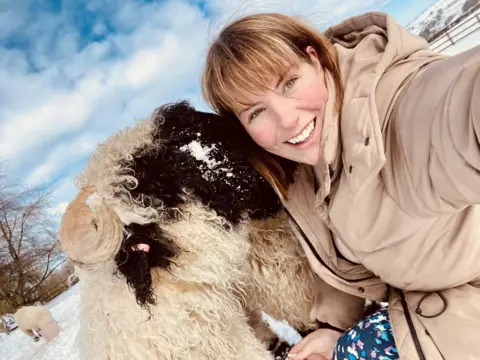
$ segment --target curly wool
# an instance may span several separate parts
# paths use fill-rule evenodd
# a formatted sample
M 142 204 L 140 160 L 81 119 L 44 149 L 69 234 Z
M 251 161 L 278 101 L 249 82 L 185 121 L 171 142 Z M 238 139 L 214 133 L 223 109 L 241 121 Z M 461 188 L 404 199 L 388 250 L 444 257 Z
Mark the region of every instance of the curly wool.
M 275 319 L 288 321 L 292 326 L 301 331 L 306 331 L 314 329 L 318 326 L 314 319 L 310 319 L 311 305 L 314 300 L 314 292 L 316 275 L 311 268 L 304 252 L 297 241 L 289 225 L 287 215 L 283 213 L 276 217 L 262 221 L 251 221 L 249 225 L 249 238 L 252 244 L 248 257 L 250 264 L 250 273 L 247 291 L 249 303 L 268 312 Z
M 118 213 L 125 225 L 131 222 L 146 223 L 159 216 L 157 210 L 145 205 L 147 198 L 133 198 L 130 191 L 139 185 L 133 168 L 135 157 L 139 157 L 148 152 L 159 148 L 160 144 L 155 143 L 154 135 L 158 129 L 151 119 L 139 121 L 134 127 L 126 128 L 113 135 L 97 147 L 90 157 L 86 167 L 75 179 L 76 185 L 81 188 L 94 184 L 97 190 L 105 201 Z
M 202 360 L 211 360 L 220 358 L 230 360 L 241 358 L 261 360 L 272 359 L 265 346 L 255 336 L 247 321 L 247 316 L 243 310 L 240 301 L 232 294 L 228 277 L 243 276 L 240 271 L 226 272 L 223 280 L 207 275 L 204 282 L 198 273 L 195 281 L 184 272 L 170 273 L 162 268 L 152 271 L 156 306 L 151 307 L 151 315 L 144 311 L 137 303 L 134 294 L 118 271 L 114 263 L 110 263 L 101 268 L 89 269 L 77 269 L 82 286 L 81 312 L 82 354 L 85 359 L 181 359 L 188 358 Z M 180 279 L 181 275 L 188 277 L 188 281 Z M 230 257 L 226 254 L 222 254 L 225 261 Z

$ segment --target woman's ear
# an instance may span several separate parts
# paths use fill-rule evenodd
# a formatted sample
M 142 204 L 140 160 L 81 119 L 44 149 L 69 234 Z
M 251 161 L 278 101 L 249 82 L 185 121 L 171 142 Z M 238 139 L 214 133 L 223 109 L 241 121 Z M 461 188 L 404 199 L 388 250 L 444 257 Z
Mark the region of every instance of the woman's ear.
M 322 66 L 319 61 L 317 52 L 316 51 L 313 46 L 309 45 L 305 50 L 307 55 L 308 55 L 312 65 L 314 66 L 316 70 L 322 70 Z

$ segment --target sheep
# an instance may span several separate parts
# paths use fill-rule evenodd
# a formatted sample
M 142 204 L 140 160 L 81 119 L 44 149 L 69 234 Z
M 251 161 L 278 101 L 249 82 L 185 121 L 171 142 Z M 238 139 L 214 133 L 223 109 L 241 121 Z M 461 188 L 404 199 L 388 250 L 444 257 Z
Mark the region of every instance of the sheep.
M 22 332 L 36 341 L 38 341 L 40 336 L 49 342 L 59 334 L 60 328 L 57 322 L 53 317 L 50 311 L 44 306 L 24 306 L 19 308 L 14 315 L 15 322 Z
M 62 219 L 60 233 L 62 249 L 75 265 L 81 286 L 81 352 L 85 359 L 159 359 L 231 360 L 238 359 L 265 360 L 285 354 L 287 345 L 262 320 L 262 311 L 291 324 L 304 333 L 317 328 L 318 324 L 310 315 L 316 278 L 291 229 L 278 197 L 267 182 L 258 174 L 230 135 L 225 137 L 235 120 L 197 111 L 185 101 L 159 107 L 151 117 L 117 133 L 98 146 L 76 181 L 80 191 L 69 205 Z

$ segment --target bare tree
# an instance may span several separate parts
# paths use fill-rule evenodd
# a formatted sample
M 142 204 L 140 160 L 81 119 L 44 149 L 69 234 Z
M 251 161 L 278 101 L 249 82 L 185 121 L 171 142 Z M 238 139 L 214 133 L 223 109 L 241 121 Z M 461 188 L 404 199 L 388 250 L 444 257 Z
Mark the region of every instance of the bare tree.
M 0 299 L 14 307 L 18 307 L 36 301 L 38 297 L 38 289 L 53 272 L 59 266 L 63 264 L 61 252 L 58 243 L 56 234 L 57 230 L 57 225 L 52 217 L 48 212 L 51 191 L 44 189 L 24 187 L 17 182 L 8 179 L 5 173 L 5 166 L 0 165 Z

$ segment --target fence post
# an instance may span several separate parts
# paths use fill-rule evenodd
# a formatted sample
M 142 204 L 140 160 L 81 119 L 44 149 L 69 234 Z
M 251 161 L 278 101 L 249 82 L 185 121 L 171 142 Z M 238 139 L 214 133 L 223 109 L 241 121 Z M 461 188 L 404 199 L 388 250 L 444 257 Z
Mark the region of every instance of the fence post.
M 453 46 L 454 44 L 455 46 L 455 43 L 449 33 L 448 31 L 446 34 L 446 35 L 448 39 L 449 39 Z

